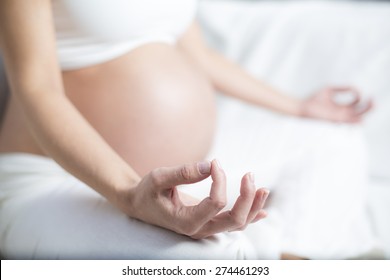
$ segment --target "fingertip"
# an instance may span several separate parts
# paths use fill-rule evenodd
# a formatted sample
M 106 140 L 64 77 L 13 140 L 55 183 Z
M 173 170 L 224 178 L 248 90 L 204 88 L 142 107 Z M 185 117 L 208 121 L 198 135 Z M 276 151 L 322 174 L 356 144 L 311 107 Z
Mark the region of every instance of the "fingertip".
M 213 159 L 211 163 L 211 173 L 213 180 L 217 179 L 218 178 L 224 178 L 225 176 L 224 170 L 222 169 L 220 164 L 218 160 L 217 159 Z
M 213 198 L 217 197 L 221 198 L 226 196 L 226 177 L 224 172 L 221 168 L 217 160 L 215 158 L 211 163 L 211 177 L 213 181 L 212 186 L 210 193 L 210 196 Z
M 251 172 L 249 172 L 245 174 L 242 179 L 241 182 L 240 194 L 244 196 L 250 195 L 251 196 L 255 196 L 256 189 L 254 183 L 254 174 Z
M 249 177 L 250 182 L 254 184 L 255 180 L 254 173 L 253 172 L 249 172 L 248 174 L 247 172 L 247 176 Z
M 263 198 L 265 201 L 268 197 L 270 193 L 270 190 L 266 188 L 262 188 L 263 192 Z
M 254 204 L 258 206 L 256 207 L 262 208 L 262 203 L 264 195 L 261 189 L 257 189 L 259 190 L 256 190 L 254 201 Z
M 262 209 L 261 209 L 258 214 L 258 216 L 261 216 L 259 217 L 264 218 L 268 216 L 268 212 L 266 210 Z
M 222 169 L 220 162 L 216 159 L 214 159 L 213 158 L 212 163 L 215 167 L 215 168 L 220 169 Z
M 263 208 L 265 205 L 266 201 L 269 196 L 270 191 L 269 190 L 265 188 L 262 188 L 257 191 L 261 194 L 261 198 L 259 204 L 260 202 L 260 208 Z
M 366 106 L 366 110 L 369 111 L 375 107 L 375 103 L 373 99 L 369 99 L 367 102 Z
M 211 162 L 211 167 L 210 171 L 212 174 L 217 172 L 219 169 L 218 163 L 217 163 L 216 159 L 213 159 Z
M 241 185 L 247 184 L 252 185 L 254 185 L 254 174 L 251 172 L 246 173 L 242 178 L 241 181 Z
M 218 171 L 218 166 L 215 159 L 211 161 L 211 165 L 210 172 L 213 178 L 214 178 L 215 175 Z
M 211 173 L 211 163 L 208 161 L 204 161 L 202 162 L 198 162 L 197 165 L 198 170 L 200 174 L 205 175 L 207 175 Z
M 257 190 L 263 192 L 264 193 L 268 193 L 271 191 L 267 188 L 265 187 L 261 187 Z
M 261 209 L 256 216 L 252 221 L 251 223 L 255 223 L 262 219 L 266 218 L 268 215 L 268 214 L 265 210 Z

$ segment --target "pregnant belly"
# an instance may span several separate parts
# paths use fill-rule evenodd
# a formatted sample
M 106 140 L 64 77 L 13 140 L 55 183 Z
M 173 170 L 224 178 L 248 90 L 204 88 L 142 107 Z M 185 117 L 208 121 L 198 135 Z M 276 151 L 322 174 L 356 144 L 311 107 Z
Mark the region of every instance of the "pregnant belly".
M 162 44 L 149 44 L 133 51 L 126 55 L 104 64 L 80 70 L 65 72 L 63 76 L 66 93 L 79 110 L 115 150 L 141 175 L 156 167 L 180 164 L 200 160 L 205 157 L 211 144 L 215 123 L 215 113 L 214 94 L 207 80 L 189 61 L 181 52 L 174 47 Z

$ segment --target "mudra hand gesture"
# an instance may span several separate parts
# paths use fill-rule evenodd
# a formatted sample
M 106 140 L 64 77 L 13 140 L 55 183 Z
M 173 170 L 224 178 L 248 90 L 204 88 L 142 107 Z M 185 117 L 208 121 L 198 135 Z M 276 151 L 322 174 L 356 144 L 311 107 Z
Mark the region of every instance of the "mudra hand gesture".
M 265 217 L 266 213 L 263 209 L 269 190 L 263 189 L 256 190 L 252 173 L 248 173 L 242 177 L 240 194 L 231 210 L 220 212 L 226 206 L 226 178 L 223 170 L 215 160 L 211 162 L 203 162 L 173 167 L 157 168 L 145 176 L 134 189 L 123 190 L 117 203 L 120 209 L 130 216 L 151 224 L 166 228 L 178 233 L 197 239 L 205 238 L 220 232 L 241 230 L 245 229 L 248 224 L 256 222 Z M 184 184 L 192 184 L 205 179 L 211 175 L 213 181 L 211 187 L 209 196 L 201 201 L 179 192 L 178 186 Z
M 302 102 L 302 116 L 311 118 L 327 120 L 336 122 L 357 123 L 361 121 L 363 115 L 371 109 L 373 105 L 372 101 L 370 100 L 361 107 L 361 95 L 358 90 L 352 87 L 330 87 L 321 90 L 316 93 Z M 348 93 L 352 95 L 352 100 L 346 104 L 337 102 L 337 95 L 342 95 Z

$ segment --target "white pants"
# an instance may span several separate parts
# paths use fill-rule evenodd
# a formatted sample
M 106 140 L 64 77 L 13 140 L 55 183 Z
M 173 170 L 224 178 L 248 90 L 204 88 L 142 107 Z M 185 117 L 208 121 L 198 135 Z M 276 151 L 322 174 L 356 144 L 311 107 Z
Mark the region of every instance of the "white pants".
M 0 250 L 5 258 L 18 259 L 159 259 L 231 259 L 254 258 L 254 253 L 247 240 L 242 234 L 220 234 L 214 237 L 200 241 L 196 241 L 161 228 L 152 226 L 127 217 L 112 206 L 102 197 L 87 186 L 65 172 L 51 159 L 38 156 L 22 154 L 9 154 L 0 156 L 0 222 Z
M 367 170 L 364 144 L 358 128 L 282 117 L 228 103 L 224 104 L 214 149 L 210 155 L 219 159 L 228 177 L 228 193 L 231 204 L 239 191 L 239 181 L 245 172 L 254 171 L 258 185 L 270 188 L 272 195 L 267 218 L 250 227 L 243 233 L 233 233 L 219 234 L 212 238 L 198 241 L 128 218 L 91 189 L 64 171 L 52 159 L 26 154 L 4 154 L 0 156 L 0 252 L 5 258 L 46 259 L 217 259 L 256 258 L 276 259 L 282 251 L 312 258 L 346 258 L 361 254 L 373 248 L 375 244 L 369 228 L 365 210 Z M 197 196 L 206 196 L 211 182 L 207 180 L 197 185 L 186 186 L 183 190 Z

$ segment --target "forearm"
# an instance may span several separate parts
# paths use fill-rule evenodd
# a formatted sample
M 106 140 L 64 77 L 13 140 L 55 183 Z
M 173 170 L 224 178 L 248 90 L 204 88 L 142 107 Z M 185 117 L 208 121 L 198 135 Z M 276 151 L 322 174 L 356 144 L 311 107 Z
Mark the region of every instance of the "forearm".
M 203 41 L 199 27 L 194 23 L 178 44 L 187 54 L 203 71 L 208 77 L 217 91 L 232 97 L 238 98 L 244 101 L 276 111 L 283 113 L 297 116 L 301 116 L 301 101 L 283 94 L 270 86 L 254 78 L 240 67 L 234 63 L 207 46 Z
M 24 110 L 24 116 L 29 128 L 40 146 L 47 154 L 59 163 L 62 167 L 114 203 L 116 202 L 118 191 L 120 189 L 134 187 L 139 180 L 139 177 L 124 160 L 123 161 L 81 115 L 64 95 L 53 92 L 50 94 L 43 94 L 39 92 L 31 93 L 16 95 Z
M 26 124 L 42 149 L 65 169 L 113 202 L 116 200 L 116 189 L 133 186 L 139 179 L 137 175 L 110 147 L 76 109 L 67 98 L 65 94 L 56 52 L 54 27 L 50 0 L 36 0 L 32 1 L 14 0 L 0 1 L 0 47 L 4 57 L 5 66 L 12 93 L 22 109 Z
M 209 64 L 205 68 L 206 72 L 214 86 L 218 91 L 235 98 L 282 113 L 296 116 L 300 116 L 301 106 L 301 101 L 283 94 L 274 88 L 248 74 L 240 67 L 216 52 L 212 50 L 208 49 L 204 59 Z

